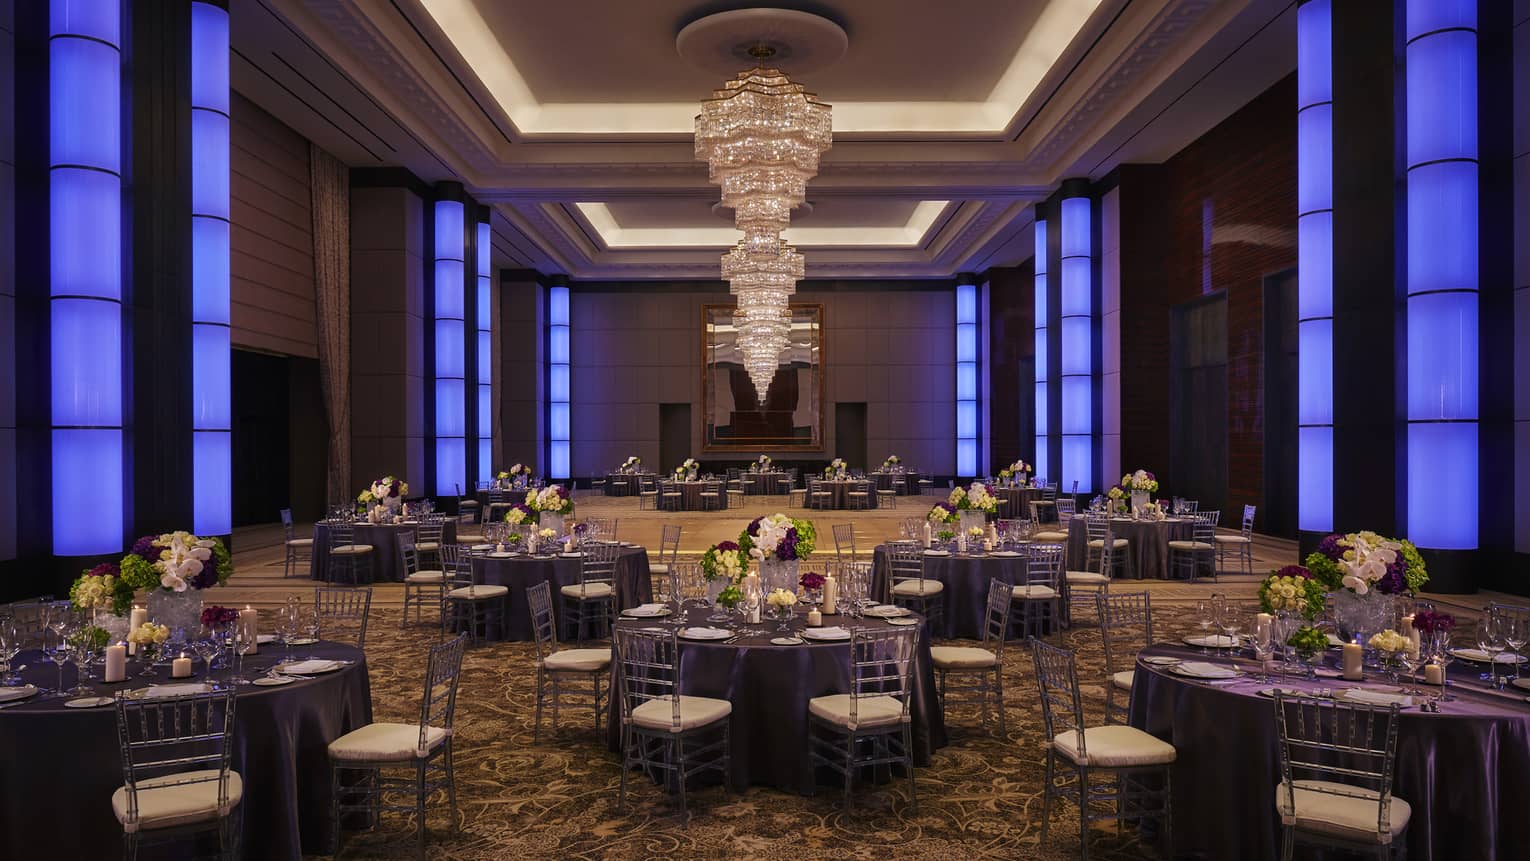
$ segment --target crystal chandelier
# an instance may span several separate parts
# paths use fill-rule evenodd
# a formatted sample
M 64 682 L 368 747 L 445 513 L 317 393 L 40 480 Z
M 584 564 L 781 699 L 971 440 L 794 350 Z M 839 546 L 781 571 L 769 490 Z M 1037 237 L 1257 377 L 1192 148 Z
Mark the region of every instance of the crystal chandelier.
M 805 270 L 802 256 L 780 239 L 789 222 L 791 209 L 804 202 L 807 181 L 817 173 L 821 154 L 831 146 L 831 108 L 777 69 L 755 68 L 740 73 L 704 101 L 695 120 L 695 153 L 709 164 L 709 180 L 720 185 L 722 204 L 734 210 L 736 226 L 744 236 L 721 260 L 721 271 L 737 298 L 738 310 L 734 316 L 738 348 L 762 404 L 783 352 L 789 344 L 790 318 L 789 299 Z

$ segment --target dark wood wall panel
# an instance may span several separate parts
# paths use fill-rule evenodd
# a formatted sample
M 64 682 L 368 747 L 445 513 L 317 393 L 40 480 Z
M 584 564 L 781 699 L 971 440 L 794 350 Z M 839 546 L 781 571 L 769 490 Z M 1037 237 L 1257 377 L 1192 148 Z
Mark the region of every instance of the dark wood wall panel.
M 1263 278 L 1296 265 L 1296 148 L 1295 75 L 1281 81 L 1162 165 L 1128 165 L 1121 168 L 1122 470 L 1142 468 L 1158 471 L 1166 493 L 1175 493 L 1169 441 L 1170 310 L 1173 306 L 1221 290 L 1227 294 L 1227 458 L 1226 521 L 1235 522 L 1243 504 L 1259 504 L 1263 498 Z

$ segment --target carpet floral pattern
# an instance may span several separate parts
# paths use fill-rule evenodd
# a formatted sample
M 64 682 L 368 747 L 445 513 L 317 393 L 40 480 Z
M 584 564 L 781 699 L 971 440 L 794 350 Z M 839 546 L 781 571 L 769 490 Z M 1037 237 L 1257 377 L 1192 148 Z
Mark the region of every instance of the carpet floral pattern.
M 918 811 L 910 811 L 903 780 L 877 787 L 857 784 L 853 814 L 843 816 L 838 788 L 826 787 L 814 798 L 760 787 L 735 795 L 715 786 L 693 792 L 688 829 L 660 788 L 638 777 L 629 782 L 627 811 L 617 810 L 619 761 L 594 729 L 589 707 L 565 709 L 556 734 L 545 721 L 540 744 L 533 744 L 533 645 L 501 642 L 468 650 L 457 709 L 456 762 L 460 816 L 459 831 L 451 832 L 445 796 L 430 799 L 428 856 L 432 858 L 563 859 L 649 858 L 866 859 L 915 858 L 932 861 L 1002 858 L 1068 859 L 1078 855 L 1078 813 L 1070 803 L 1055 804 L 1048 839 L 1040 842 L 1043 725 L 1028 648 L 1012 641 L 1004 651 L 1008 733 L 1000 738 L 995 721 L 981 729 L 976 706 L 955 703 L 946 711 L 950 744 L 935 754 L 933 765 L 917 770 Z M 399 631 L 397 611 L 375 612 L 367 638 L 375 720 L 417 721 L 424 656 L 435 632 L 425 627 Z M 1100 721 L 1104 706 L 1103 657 L 1097 628 L 1088 620 L 1049 639 L 1076 649 L 1085 708 L 1091 722 Z M 415 858 L 412 820 L 391 814 L 373 831 L 347 833 L 341 858 Z M 1128 828 L 1117 838 L 1113 825 L 1096 825 L 1090 856 L 1106 860 L 1151 857 Z M 1155 621 L 1161 639 L 1192 633 L 1167 604 Z

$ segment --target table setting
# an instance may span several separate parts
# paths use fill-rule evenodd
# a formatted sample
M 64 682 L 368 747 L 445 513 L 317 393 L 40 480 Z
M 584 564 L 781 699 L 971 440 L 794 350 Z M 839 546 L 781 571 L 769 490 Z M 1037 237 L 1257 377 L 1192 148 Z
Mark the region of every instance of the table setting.
M 554 540 L 548 542 L 536 553 L 520 549 L 521 545 L 497 544 L 473 545 L 467 553 L 475 584 L 506 586 L 509 590 L 503 628 L 505 640 L 528 641 L 534 638 L 525 590 L 539 582 L 549 582 L 555 595 L 561 587 L 580 583 L 583 555 Z M 619 542 L 613 581 L 618 611 L 652 602 L 652 589 L 647 548 L 628 542 Z
M 1109 519 L 1111 533 L 1115 538 L 1128 540 L 1130 547 L 1130 568 L 1129 575 L 1131 579 L 1165 579 L 1168 575 L 1168 542 L 1174 540 L 1190 540 L 1193 536 L 1194 518 L 1169 515 L 1160 518 L 1153 517 L 1113 516 Z M 1088 540 L 1086 517 L 1077 513 L 1069 522 L 1067 551 L 1069 561 L 1086 559 Z M 1210 568 L 1203 572 L 1203 576 L 1210 576 Z
M 402 541 L 417 541 L 420 521 L 399 514 L 393 522 L 372 523 L 357 521 L 352 523 L 354 543 L 373 546 L 370 563 L 372 582 L 402 582 L 404 575 L 399 559 L 399 546 Z M 321 520 L 314 524 L 312 556 L 310 563 L 310 579 L 329 581 L 330 544 L 329 533 L 331 521 Z M 446 544 L 456 543 L 457 523 L 454 518 L 447 518 L 442 523 L 442 542 Z

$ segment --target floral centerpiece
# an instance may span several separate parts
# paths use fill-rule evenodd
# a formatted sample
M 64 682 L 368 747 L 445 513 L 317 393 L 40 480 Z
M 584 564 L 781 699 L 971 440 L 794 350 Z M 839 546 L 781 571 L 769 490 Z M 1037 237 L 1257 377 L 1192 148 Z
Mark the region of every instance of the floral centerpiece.
M 694 458 L 688 458 L 675 469 L 675 475 L 677 479 L 694 479 L 699 468 L 699 464 Z
M 1148 503 L 1150 495 L 1157 492 L 1159 488 L 1159 484 L 1154 474 L 1145 470 L 1140 469 L 1123 476 L 1120 486 L 1122 490 L 1130 496 L 1132 510 L 1139 509 Z
M 761 454 L 755 463 L 760 471 L 768 471 L 773 463 L 773 459 L 769 455 Z
M 786 588 L 774 588 L 766 595 L 766 603 L 770 607 L 772 616 L 780 623 L 780 628 L 784 630 L 794 613 L 794 608 L 798 601 L 796 593 Z
M 800 580 L 800 584 L 803 594 L 815 596 L 819 596 L 826 582 L 824 575 L 816 572 L 809 571 L 802 574 Z
M 635 473 L 641 466 L 641 458 L 634 456 L 629 456 L 619 467 L 620 471 L 624 473 Z
M 120 567 L 115 563 L 103 563 L 83 572 L 73 583 L 69 592 L 70 601 L 77 610 L 103 611 L 115 616 L 123 616 L 130 611 L 135 591 L 121 576 Z
M 1341 535 L 1333 534 L 1325 537 L 1305 560 L 1305 565 L 1329 594 L 1329 605 L 1346 639 L 1383 630 L 1391 620 L 1394 596 L 1415 594 L 1429 579 L 1425 564 L 1417 549 L 1411 542 L 1387 538 L 1369 530 Z
M 811 521 L 795 519 L 780 513 L 754 519 L 739 536 L 738 545 L 749 557 L 759 562 L 761 579 L 765 588 L 794 588 L 798 581 L 797 572 L 800 562 L 810 556 L 815 547 L 816 530 Z
M 825 468 L 824 473 L 825 477 L 843 477 L 847 467 L 845 461 L 840 458 L 834 458 Z
M 555 534 L 562 534 L 564 530 L 564 518 L 574 512 L 574 505 L 571 494 L 562 484 L 552 484 L 539 491 L 535 490 L 528 491 L 523 504 L 539 514 L 539 522 L 543 527 L 555 530 Z
M 1033 471 L 1033 467 L 1022 460 L 1018 460 L 1000 470 L 999 477 L 1004 482 L 1014 482 L 1024 486 L 1028 481 L 1028 474 Z
M 174 628 L 193 630 L 200 624 L 201 591 L 227 582 L 232 572 L 231 558 L 226 547 L 217 538 L 203 538 L 184 531 L 141 537 L 119 564 L 119 575 L 113 586 L 113 607 L 128 607 L 136 591 L 148 590 L 148 614 L 151 619 Z
M 1126 510 L 1127 504 L 1127 493 L 1121 486 L 1113 486 L 1108 490 L 1106 495 L 1107 499 L 1106 506 L 1108 511 L 1114 512 Z
M 1323 609 L 1325 601 L 1325 591 L 1321 583 L 1314 579 L 1310 571 L 1303 566 L 1289 565 L 1275 571 L 1262 582 L 1258 589 L 1261 610 L 1266 613 L 1277 614 L 1283 611 L 1294 613 L 1309 621 L 1313 620 Z
M 1307 668 L 1309 677 L 1313 675 L 1315 659 L 1325 651 L 1328 645 L 1327 635 L 1316 627 L 1309 625 L 1303 625 L 1292 632 L 1286 640 L 1286 644 Z
M 734 541 L 724 541 L 710 547 L 702 556 L 701 565 L 703 575 L 708 584 L 709 598 L 715 603 L 730 609 L 736 606 L 743 596 L 740 586 L 748 571 L 749 555 Z
M 986 519 L 986 515 L 996 512 L 998 500 L 988 490 L 987 486 L 981 482 L 974 481 L 965 489 L 959 487 L 953 488 L 947 500 L 956 509 L 964 531 L 982 527 Z
M 390 475 L 373 482 L 371 486 L 360 493 L 357 498 L 358 503 L 370 509 L 379 505 L 391 513 L 400 508 L 408 492 L 408 484 L 402 480 Z
M 946 524 L 956 522 L 958 518 L 956 506 L 948 502 L 939 502 L 932 507 L 926 517 L 927 521 L 933 524 Z
M 1413 626 L 1422 636 L 1431 637 L 1443 633 L 1447 633 L 1453 629 L 1455 621 L 1451 614 L 1430 610 L 1419 610 L 1415 615 Z
M 499 472 L 496 477 L 502 486 L 508 484 L 515 486 L 523 486 L 532 474 L 532 467 L 527 464 L 515 463 L 507 470 Z
M 901 458 L 895 454 L 890 454 L 884 461 L 882 466 L 884 471 L 890 471 L 901 465 Z
M 142 662 L 146 665 L 140 676 L 155 676 L 153 668 L 157 649 L 169 640 L 170 630 L 166 625 L 156 623 L 151 621 L 129 631 L 126 637 L 127 642 L 135 646 Z
M 523 525 L 535 523 L 537 519 L 537 512 L 524 503 L 515 503 L 510 506 L 503 519 L 505 523 L 512 525 Z

